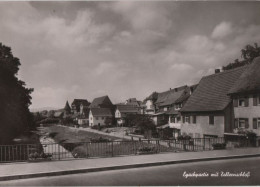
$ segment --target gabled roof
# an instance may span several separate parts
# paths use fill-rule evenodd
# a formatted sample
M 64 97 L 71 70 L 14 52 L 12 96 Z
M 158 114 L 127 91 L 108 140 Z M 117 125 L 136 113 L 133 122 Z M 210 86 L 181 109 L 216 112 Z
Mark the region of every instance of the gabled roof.
M 82 103 L 84 106 L 88 106 L 91 104 L 85 99 L 74 99 L 71 105 L 76 105 L 78 108 Z
M 159 93 L 158 94 L 158 98 L 156 102 L 154 103 L 157 104 L 159 106 L 165 106 L 170 105 L 176 102 L 177 99 L 181 97 L 187 87 L 188 86 L 183 86 L 181 87 L 175 88 L 165 92 Z
M 229 91 L 229 94 L 243 93 L 247 93 L 260 92 L 260 57 L 256 57 L 250 65 L 246 65 L 247 67 L 246 69 L 236 82 Z
M 112 102 L 111 101 L 108 96 L 103 96 L 101 97 L 95 98 L 92 103 L 91 102 L 90 108 L 94 108 L 101 107 L 105 108 L 106 107 L 113 106 Z
M 122 113 L 138 113 L 138 109 L 132 105 L 118 105 L 116 106 L 118 110 Z
M 140 107 L 141 105 L 141 101 L 139 101 L 135 98 L 131 98 L 127 100 L 126 103 L 128 105 L 136 106 Z
M 69 105 L 68 101 L 67 101 L 64 108 L 64 111 L 69 112 L 71 111 L 71 107 Z
M 208 76 L 202 78 L 193 94 L 191 95 L 184 106 L 180 111 L 183 112 L 196 112 L 217 111 L 221 111 L 225 109 L 231 100 L 229 96 L 227 95 L 229 90 L 234 84 L 244 71 L 246 67 L 242 67 L 216 74 L 215 74 Z
M 91 108 L 90 110 L 93 116 L 97 116 L 112 117 L 113 115 L 111 109 L 107 108 Z

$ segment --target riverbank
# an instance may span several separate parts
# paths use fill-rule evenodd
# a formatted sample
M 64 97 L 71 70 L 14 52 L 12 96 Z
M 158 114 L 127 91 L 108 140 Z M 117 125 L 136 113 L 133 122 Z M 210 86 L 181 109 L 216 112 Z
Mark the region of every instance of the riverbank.
M 76 128 L 69 127 L 65 126 L 57 125 L 52 125 L 54 126 L 46 127 L 42 130 L 45 133 L 50 135 L 50 137 L 54 139 L 56 143 L 70 143 L 87 142 L 91 142 L 91 140 L 95 140 L 100 138 L 105 139 L 111 141 L 118 140 L 118 137 L 113 136 L 105 134 L 106 133 L 103 134 L 92 132 L 87 131 Z

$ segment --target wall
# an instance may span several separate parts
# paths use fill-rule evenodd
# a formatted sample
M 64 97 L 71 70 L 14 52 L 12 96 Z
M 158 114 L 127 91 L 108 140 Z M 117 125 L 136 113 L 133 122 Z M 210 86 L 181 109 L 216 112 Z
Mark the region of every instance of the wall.
M 121 114 L 119 110 L 117 109 L 116 108 L 115 117 L 116 118 L 121 118 Z
M 146 103 L 146 111 L 147 109 L 146 114 L 154 114 L 155 113 L 154 110 L 154 106 L 152 100 L 147 100 Z
M 196 116 L 196 124 L 188 123 L 182 123 L 181 128 L 181 134 L 186 133 L 186 134 L 190 134 L 191 133 L 195 138 L 195 133 L 196 133 L 200 134 L 200 138 L 204 138 L 203 137 L 204 134 L 211 135 L 215 135 L 219 137 L 223 137 L 224 135 L 224 115 L 222 116 L 214 116 L 214 125 L 209 125 L 209 116 L 203 115 L 205 116 Z M 192 123 L 192 120 L 191 121 Z
M 248 107 L 234 107 L 234 110 L 235 118 L 248 118 L 249 125 L 249 129 L 247 130 L 252 130 L 254 132 L 259 136 L 260 136 L 260 129 L 253 129 L 253 118 L 260 118 L 260 105 L 254 106 L 253 105 L 253 95 L 249 95 L 249 103 Z

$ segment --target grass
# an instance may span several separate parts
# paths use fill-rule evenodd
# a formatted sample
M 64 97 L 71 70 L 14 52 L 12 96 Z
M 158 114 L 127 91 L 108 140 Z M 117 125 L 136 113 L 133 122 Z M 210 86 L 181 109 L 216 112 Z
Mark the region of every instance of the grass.
M 164 145 L 159 145 L 146 142 L 132 141 L 127 140 L 125 141 L 114 141 L 119 138 L 108 135 L 103 135 L 95 133 L 77 129 L 73 129 L 68 127 L 62 126 L 53 126 L 46 128 L 46 132 L 48 132 L 56 142 L 63 146 L 66 149 L 71 152 L 73 156 L 78 158 L 95 157 L 108 157 L 120 155 L 129 155 L 138 153 L 140 149 L 151 148 L 155 149 L 159 152 L 163 152 L 174 151 L 177 149 L 175 148 L 171 148 Z M 114 142 L 103 142 L 95 143 L 89 141 L 92 139 L 97 139 L 101 137 L 107 139 Z
M 95 133 L 77 129 L 73 129 L 63 126 L 58 126 L 54 125 L 45 129 L 46 131 L 52 135 L 55 134 L 55 136 L 51 137 L 58 143 L 62 142 L 65 143 L 71 143 L 86 142 L 90 142 L 91 139 L 97 139 L 101 137 L 112 141 L 117 139 L 119 138 L 107 135 L 103 135 Z

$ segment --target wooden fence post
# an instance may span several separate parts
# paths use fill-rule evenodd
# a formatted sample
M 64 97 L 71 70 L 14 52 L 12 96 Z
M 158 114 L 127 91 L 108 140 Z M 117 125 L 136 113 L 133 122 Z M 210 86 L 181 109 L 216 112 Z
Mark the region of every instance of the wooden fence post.
M 60 160 L 60 145 L 59 144 L 55 144 L 58 146 L 58 160 Z
M 112 153 L 112 158 L 114 155 L 113 150 L 114 152 L 113 147 L 113 140 L 112 142 L 112 147 L 111 145 Z

